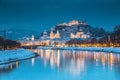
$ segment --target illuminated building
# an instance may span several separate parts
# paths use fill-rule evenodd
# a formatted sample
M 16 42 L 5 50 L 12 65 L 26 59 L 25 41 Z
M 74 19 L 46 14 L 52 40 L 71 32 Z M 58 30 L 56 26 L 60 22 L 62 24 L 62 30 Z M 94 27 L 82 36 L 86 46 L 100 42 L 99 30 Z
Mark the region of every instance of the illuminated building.
M 68 23 L 63 22 L 65 23 L 59 24 L 57 25 L 59 26 L 69 26 L 82 25 L 86 25 L 86 22 L 85 21 L 81 21 L 81 22 L 77 20 L 71 20 L 73 21 L 69 21 Z
M 44 30 L 43 35 L 44 38 L 48 37 L 46 30 Z
M 60 38 L 60 34 L 58 30 L 57 31 L 56 35 L 55 33 L 54 35 L 53 30 L 51 30 L 50 37 L 52 39 Z
M 29 37 L 26 37 L 27 42 L 29 39 Z
M 34 41 L 34 35 L 32 35 L 31 40 Z
M 70 36 L 72 38 L 84 38 L 82 39 L 90 38 L 90 35 L 88 34 L 84 34 L 83 30 L 81 29 L 75 34 L 71 33 Z
M 75 20 L 73 20 L 69 22 L 68 25 L 70 26 L 75 25 L 79 25 L 79 21 Z

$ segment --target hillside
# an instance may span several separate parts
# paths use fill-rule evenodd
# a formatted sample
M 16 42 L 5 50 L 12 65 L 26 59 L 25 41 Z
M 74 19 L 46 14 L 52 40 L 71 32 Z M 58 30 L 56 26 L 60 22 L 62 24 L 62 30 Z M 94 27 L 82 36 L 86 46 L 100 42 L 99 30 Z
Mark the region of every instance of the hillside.
M 107 33 L 103 28 L 99 28 L 93 27 L 89 25 L 84 22 L 74 21 L 70 21 L 69 23 L 65 23 L 56 25 L 56 26 L 57 27 L 53 28 L 52 29 L 55 34 L 57 31 L 58 30 L 60 34 L 61 38 L 71 37 L 70 36 L 71 33 L 77 34 L 75 33 L 78 32 L 81 28 L 85 34 L 89 33 L 91 37 L 102 37 L 106 35 Z M 49 30 L 48 33 L 49 34 L 51 30 Z

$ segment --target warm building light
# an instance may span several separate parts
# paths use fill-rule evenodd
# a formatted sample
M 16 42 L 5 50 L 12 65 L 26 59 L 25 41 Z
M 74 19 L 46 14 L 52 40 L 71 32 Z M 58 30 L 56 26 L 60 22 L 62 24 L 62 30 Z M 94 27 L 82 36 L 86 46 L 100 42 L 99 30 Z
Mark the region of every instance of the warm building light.
M 51 29 L 50 38 L 53 39 L 60 38 L 60 34 L 58 30 L 57 29 L 57 33 L 55 35 Z

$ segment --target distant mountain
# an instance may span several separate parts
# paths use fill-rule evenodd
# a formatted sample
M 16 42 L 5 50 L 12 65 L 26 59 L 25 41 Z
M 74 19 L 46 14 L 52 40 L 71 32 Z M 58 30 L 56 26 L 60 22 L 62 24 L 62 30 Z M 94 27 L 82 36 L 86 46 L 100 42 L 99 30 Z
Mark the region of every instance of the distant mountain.
M 6 38 L 9 39 L 15 40 L 24 39 L 26 36 L 31 37 L 33 35 L 35 35 L 37 39 L 38 37 L 41 33 L 41 31 L 39 32 L 34 31 L 30 30 L 18 29 L 8 29 L 10 30 L 6 30 Z M 0 35 L 3 36 L 3 33 L 1 31 Z

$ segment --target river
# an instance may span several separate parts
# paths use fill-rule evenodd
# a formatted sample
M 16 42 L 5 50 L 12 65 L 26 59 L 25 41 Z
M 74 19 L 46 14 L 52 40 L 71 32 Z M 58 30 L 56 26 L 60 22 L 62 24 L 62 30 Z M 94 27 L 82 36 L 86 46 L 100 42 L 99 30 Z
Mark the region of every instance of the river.
M 120 54 L 111 53 L 103 52 L 84 51 L 66 50 L 44 50 L 40 49 L 42 50 L 37 50 L 37 54 L 39 54 L 39 56 L 35 58 L 19 61 L 3 65 L 0 65 L 0 80 L 119 80 L 120 78 Z

